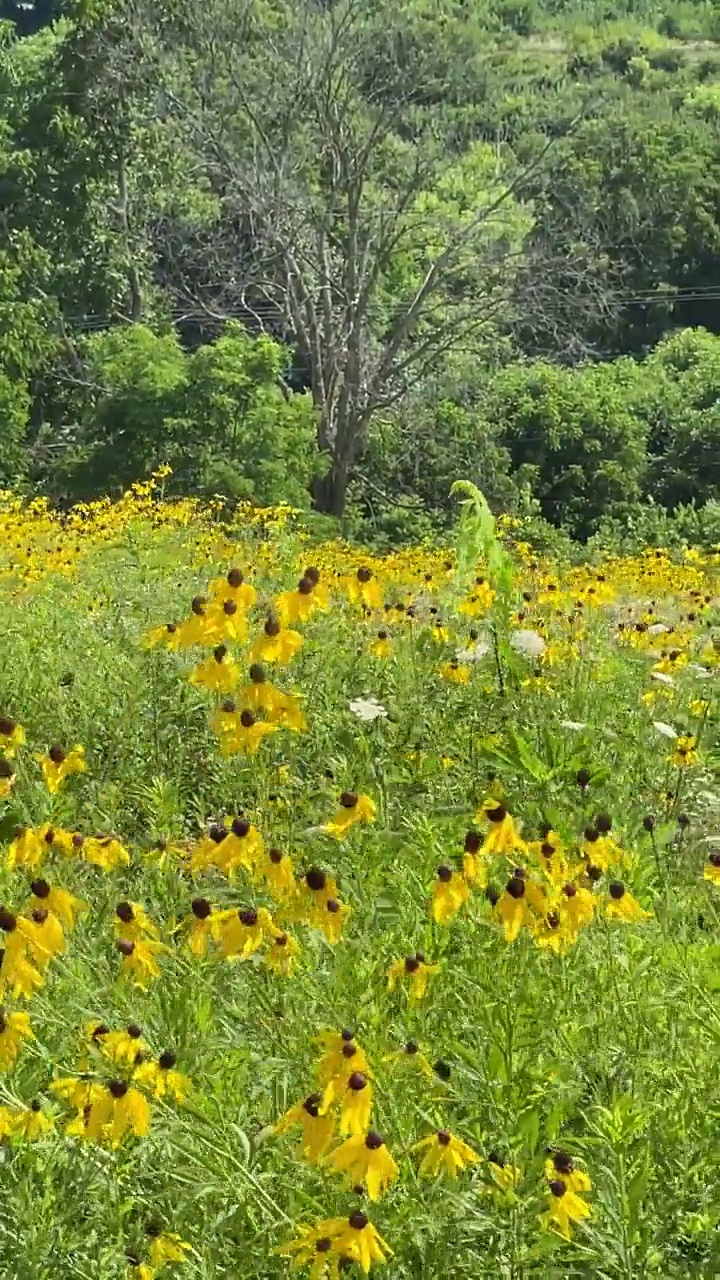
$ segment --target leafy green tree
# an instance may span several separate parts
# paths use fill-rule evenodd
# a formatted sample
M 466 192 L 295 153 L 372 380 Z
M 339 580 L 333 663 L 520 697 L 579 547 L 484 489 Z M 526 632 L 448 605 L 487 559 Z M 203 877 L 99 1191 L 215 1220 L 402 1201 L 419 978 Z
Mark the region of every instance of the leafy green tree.
M 646 490 L 655 501 L 671 510 L 688 503 L 700 505 L 720 495 L 720 337 L 703 330 L 687 329 L 671 335 L 657 346 L 646 362 L 648 389 L 643 411 L 648 423 L 649 469 Z
M 499 441 L 509 451 L 516 484 L 528 483 L 540 506 L 542 515 L 553 524 L 565 526 L 574 537 L 585 538 L 594 532 L 603 514 L 640 497 L 646 463 L 646 425 L 634 407 L 634 399 L 644 375 L 644 370 L 628 357 L 606 364 L 564 368 L 544 363 L 508 367 L 490 380 L 482 408 L 486 421 L 495 425 Z
M 121 491 L 166 461 L 174 468 L 170 489 L 180 492 L 220 493 L 230 498 L 248 498 L 264 506 L 285 500 L 302 507 L 308 503 L 310 482 L 323 467 L 315 446 L 315 425 L 311 397 L 288 394 L 280 385 L 286 355 L 280 346 L 265 336 L 251 338 L 234 323 L 217 342 L 189 354 L 183 351 L 175 331 L 157 334 L 142 325 L 117 328 L 92 337 L 87 344 L 87 366 L 91 390 L 78 407 L 78 415 L 65 456 L 56 469 L 54 480 L 76 498 Z

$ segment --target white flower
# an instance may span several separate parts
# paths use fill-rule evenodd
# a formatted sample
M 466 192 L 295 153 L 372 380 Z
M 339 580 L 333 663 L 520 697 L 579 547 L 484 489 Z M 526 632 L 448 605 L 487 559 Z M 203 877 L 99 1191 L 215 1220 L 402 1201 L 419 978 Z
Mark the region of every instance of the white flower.
M 665 722 L 653 721 L 653 725 L 657 732 L 668 738 L 675 740 L 678 735 L 674 728 Z
M 379 718 L 385 718 L 388 714 L 384 706 L 373 697 L 365 699 L 361 698 L 350 701 L 349 706 L 351 711 L 362 721 L 369 722 Z
M 490 650 L 490 641 L 484 636 L 468 648 L 457 650 L 456 655 L 457 661 L 462 664 L 467 663 L 472 663 L 481 660 Z
M 533 630 L 519 630 L 513 632 L 510 638 L 510 644 L 516 651 L 530 658 L 537 658 L 543 653 L 546 647 L 545 641 L 539 633 Z
M 670 628 L 666 624 L 660 623 L 656 623 L 648 626 L 648 634 L 653 636 L 669 632 Z
M 662 672 L 651 672 L 651 678 L 667 686 L 674 687 L 674 680 L 668 675 Z
M 568 720 L 560 721 L 560 727 L 574 731 L 580 731 L 586 728 L 587 726 L 586 722 L 580 722 Z
M 691 663 L 686 667 L 687 671 L 692 672 L 697 678 L 706 679 L 710 678 L 711 673 L 707 668 L 695 663 Z

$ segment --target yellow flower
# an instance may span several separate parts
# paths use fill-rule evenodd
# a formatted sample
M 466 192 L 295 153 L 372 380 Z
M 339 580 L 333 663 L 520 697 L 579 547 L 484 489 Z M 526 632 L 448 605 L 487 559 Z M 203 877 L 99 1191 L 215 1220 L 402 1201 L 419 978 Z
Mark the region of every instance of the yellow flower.
M 6 759 L 13 759 L 18 751 L 25 743 L 25 731 L 21 725 L 8 717 L 2 716 L 0 720 L 0 752 Z
M 107 1087 L 103 1086 L 99 1098 L 91 1104 L 85 1125 L 86 1135 L 89 1139 L 97 1141 L 108 1140 L 113 1147 L 118 1147 L 128 1133 L 138 1137 L 145 1137 L 150 1130 L 151 1116 L 149 1105 L 143 1095 L 136 1089 L 128 1085 L 126 1081 L 120 1079 L 111 1081 Z
M 562 1178 L 556 1177 L 549 1181 L 549 1190 L 550 1200 L 548 1209 L 543 1219 L 544 1226 L 560 1235 L 567 1240 L 572 1239 L 572 1223 L 581 1222 L 590 1215 L 590 1207 L 575 1192 L 571 1190 Z
M 377 632 L 376 639 L 369 644 L 368 649 L 369 653 L 374 657 L 380 660 L 386 660 L 390 658 L 392 654 L 392 643 L 387 631 L 382 629 Z
M 651 918 L 652 913 L 641 908 L 630 892 L 626 888 L 622 881 L 612 881 L 609 886 L 609 898 L 605 907 L 605 914 L 607 918 L 620 920 L 629 923 L 639 922 Z
M 6 799 L 9 796 L 16 781 L 16 775 L 10 760 L 0 755 L 0 800 Z
M 712 851 L 708 857 L 708 861 L 704 867 L 703 878 L 716 885 L 720 886 L 720 851 Z
M 296 967 L 301 954 L 300 946 L 295 939 L 284 931 L 278 931 L 274 936 L 272 944 L 264 957 L 266 965 L 273 971 L 281 976 L 290 976 Z
M 32 895 L 29 906 L 31 910 L 46 910 L 50 912 L 68 929 L 74 928 L 76 915 L 89 910 L 88 904 L 62 888 L 49 885 L 47 881 L 41 878 L 37 878 L 31 882 Z
M 95 1024 L 90 1031 L 90 1037 L 91 1043 L 97 1044 L 103 1053 L 120 1065 L 126 1064 L 130 1066 L 134 1065 L 138 1054 L 144 1054 L 147 1048 L 147 1044 L 143 1041 L 140 1026 L 131 1022 L 124 1031 L 111 1031 Z
M 322 607 L 319 603 L 314 590 L 316 584 L 304 576 L 299 582 L 296 590 L 283 592 L 275 599 L 275 612 L 284 627 L 297 622 L 306 623 L 317 608 Z
M 494 1151 L 488 1155 L 488 1170 L 492 1180 L 502 1192 L 506 1192 L 516 1184 L 521 1178 L 521 1169 L 505 1161 Z
M 674 752 L 668 757 L 668 761 L 677 767 L 681 768 L 693 765 L 697 763 L 699 757 L 696 748 L 696 740 L 694 736 L 690 735 L 678 736 L 675 746 Z
M 77 836 L 72 838 L 75 850 L 90 864 L 96 865 L 109 872 L 121 866 L 126 866 L 130 864 L 130 855 L 118 839 L 113 836 L 101 836 L 85 838 Z
M 122 901 L 116 905 L 114 926 L 117 937 L 130 941 L 139 941 L 148 938 L 158 939 L 158 929 L 148 916 L 141 904 L 136 902 Z
M 135 1264 L 134 1260 L 131 1264 L 127 1273 L 128 1280 L 155 1280 L 156 1272 L 154 1268 L 143 1262 L 139 1261 Z
M 333 1172 L 345 1174 L 350 1185 L 366 1184 L 369 1199 L 376 1201 L 396 1178 L 399 1172 L 398 1166 L 389 1152 L 381 1135 L 372 1129 L 364 1136 L 360 1134 L 346 1139 L 338 1148 L 327 1157 L 325 1164 Z
M 414 1005 L 424 998 L 427 992 L 429 981 L 440 969 L 440 964 L 427 964 L 421 952 L 395 961 L 390 966 L 387 972 L 387 980 L 388 990 L 392 991 L 399 981 L 407 981 L 409 985 L 408 994 L 408 1002 Z
M 300 1153 L 308 1162 L 315 1165 L 319 1164 L 330 1146 L 334 1132 L 335 1122 L 333 1114 L 322 1110 L 322 1096 L 320 1092 L 309 1095 L 304 1101 L 297 1103 L 287 1111 L 275 1125 L 275 1133 L 282 1134 L 296 1127 L 301 1127 Z
M 268 892 L 279 901 L 283 901 L 292 895 L 295 885 L 294 871 L 292 861 L 290 857 L 277 848 L 271 848 L 267 853 L 266 857 L 260 868 L 260 874 L 265 883 Z
M 342 1225 L 342 1229 L 328 1232 L 333 1238 L 333 1247 L 339 1256 L 352 1258 L 367 1275 L 374 1263 L 384 1264 L 387 1259 L 386 1255 L 392 1255 L 392 1251 L 363 1212 L 357 1209 L 347 1219 L 331 1220 L 325 1226 L 339 1221 Z
M 360 566 L 355 575 L 347 578 L 344 585 L 347 595 L 351 602 L 368 611 L 379 610 L 382 606 L 382 592 L 380 584 L 370 568 L 366 566 Z
M 168 1263 L 177 1262 L 181 1263 L 186 1261 L 186 1256 L 191 1250 L 191 1245 L 183 1240 L 175 1233 L 162 1232 L 156 1233 L 155 1229 L 148 1228 L 147 1233 L 152 1237 L 149 1252 L 150 1262 L 153 1267 L 161 1267 Z
M 499 803 L 496 798 L 490 797 L 483 802 L 476 816 L 476 822 L 486 818 L 490 825 L 488 833 L 483 844 L 481 852 L 486 855 L 494 855 L 527 851 L 527 846 L 518 833 L 512 817 L 508 812 L 504 804 Z
M 562 896 L 559 900 L 557 908 L 563 930 L 567 933 L 571 941 L 575 940 L 580 930 L 591 922 L 597 905 L 597 901 L 589 890 L 572 882 L 567 882 L 562 888 Z
M 299 652 L 303 645 L 303 637 L 297 632 L 289 628 L 282 627 L 280 621 L 271 614 L 267 620 L 262 631 L 251 648 L 249 656 L 251 663 L 263 663 L 285 665 Z
M 567 1153 L 561 1150 L 555 1150 L 550 1158 L 545 1163 L 545 1176 L 549 1183 L 554 1179 L 561 1179 L 571 1192 L 583 1194 L 591 1190 L 592 1184 L 588 1174 L 577 1168 L 574 1159 Z
M 10 871 L 17 866 L 26 866 L 30 869 L 35 869 L 40 865 L 46 846 L 42 840 L 32 828 L 19 827 L 17 830 L 8 850 L 6 865 Z
M 410 1040 L 405 1043 L 401 1049 L 385 1057 L 382 1061 L 395 1063 L 402 1062 L 415 1065 L 427 1078 L 432 1079 L 433 1073 L 431 1064 L 425 1055 L 421 1051 L 416 1041 Z
M 447 924 L 470 897 L 470 889 L 464 877 L 458 871 L 452 871 L 447 865 L 443 865 L 438 868 L 437 877 L 432 899 L 432 910 L 435 921 L 440 924 Z
M 339 1098 L 340 1110 L 338 1129 L 341 1137 L 364 1134 L 368 1130 L 372 1101 L 372 1088 L 367 1073 L 354 1069 L 347 1078 L 344 1087 L 339 1090 L 333 1081 L 327 1088 L 332 1091 L 333 1101 Z
M 246 959 L 260 948 L 268 938 L 272 938 L 277 931 L 271 916 L 266 908 L 241 907 L 228 909 L 214 914 L 212 928 L 213 936 L 223 956 L 228 959 Z
M 25 939 L 30 957 L 41 970 L 45 969 L 54 955 L 61 954 L 65 951 L 65 940 L 62 927 L 57 917 L 43 908 L 34 910 L 28 920 L 22 916 L 17 916 L 17 928 Z
M 241 702 L 254 712 L 259 710 L 265 712 L 270 722 L 281 724 L 294 731 L 304 731 L 307 727 L 306 720 L 297 697 L 283 692 L 267 679 L 264 668 L 255 662 L 250 668 L 250 682 L 240 689 L 238 695 Z
M 147 650 L 159 647 L 164 647 L 170 652 L 175 652 L 180 647 L 181 635 L 177 624 L 171 622 L 154 628 L 144 635 L 141 641 L 141 647 Z
M 703 719 L 706 715 L 709 709 L 710 705 L 709 701 L 697 698 L 692 700 L 689 705 L 690 714 L 695 718 L 699 719 Z
M 512 944 L 518 937 L 523 925 L 531 926 L 534 920 L 533 911 L 544 919 L 547 902 L 543 888 L 523 876 L 513 875 L 508 881 L 505 889 L 495 905 L 495 913 L 502 924 L 507 942 Z
M 188 947 L 192 954 L 199 958 L 206 956 L 213 929 L 213 910 L 208 900 L 202 897 L 194 898 L 191 905 L 192 921 L 187 940 Z
M 425 1151 L 419 1169 L 420 1177 L 433 1177 L 445 1173 L 454 1178 L 466 1167 L 479 1161 L 479 1156 L 463 1141 L 446 1130 L 439 1130 L 414 1145 L 412 1150 Z
M 53 1125 L 52 1119 L 42 1111 L 40 1101 L 36 1100 L 28 1108 L 22 1108 L 12 1112 L 12 1131 L 14 1135 L 33 1141 L 46 1135 Z
M 357 1070 L 369 1075 L 369 1066 L 364 1052 L 354 1039 L 352 1031 L 344 1029 L 340 1032 L 325 1029 L 316 1037 L 317 1043 L 323 1047 L 323 1053 L 315 1068 L 319 1083 L 325 1086 L 335 1081 L 345 1082 L 349 1072 Z
M 371 823 L 375 821 L 376 815 L 376 807 L 374 801 L 365 794 L 345 791 L 340 797 L 340 808 L 333 818 L 321 828 L 327 834 L 339 840 L 344 839 L 353 825 L 360 823 Z
M 149 1090 L 156 1099 L 160 1100 L 169 1097 L 182 1106 L 192 1089 L 192 1083 L 189 1077 L 175 1069 L 177 1059 L 174 1051 L 166 1050 L 160 1056 L 157 1061 L 145 1060 L 135 1067 L 132 1077 L 133 1081 Z
M 211 728 L 220 736 L 220 751 L 223 756 L 240 754 L 253 755 L 257 753 L 264 737 L 277 731 L 279 725 L 257 719 L 252 711 L 246 708 L 237 714 L 234 704 L 226 702 L 211 718 Z
M 240 679 L 240 673 L 236 663 L 224 644 L 220 644 L 215 647 L 212 654 L 193 669 L 188 676 L 189 683 L 212 692 L 231 693 L 236 687 Z
M 45 782 L 51 794 L 56 794 L 65 780 L 72 774 L 83 772 L 87 770 L 87 765 L 84 758 L 84 746 L 76 745 L 72 750 L 66 753 L 61 747 L 54 745 L 49 750 L 47 756 L 36 754 L 35 758 L 40 764 Z
M 23 1039 L 33 1038 L 28 1014 L 23 1012 L 8 1012 L 0 1007 L 0 1070 L 7 1071 L 12 1068 L 17 1058 Z
M 393 1252 L 362 1211 L 357 1209 L 349 1218 L 330 1219 L 322 1220 L 312 1228 L 299 1226 L 299 1238 L 287 1242 L 276 1250 L 279 1254 L 291 1257 L 294 1253 L 293 1270 L 311 1263 L 310 1280 L 339 1280 L 340 1264 L 343 1259 L 355 1261 L 367 1275 L 374 1263 L 383 1264 Z
M 116 947 L 122 957 L 121 966 L 122 971 L 142 990 L 147 990 L 150 982 L 160 976 L 161 971 L 156 958 L 160 954 L 169 952 L 169 948 L 161 942 L 150 940 L 139 940 L 135 942 L 121 938 L 116 942 Z
M 2 961 L 0 965 L 0 1000 L 9 986 L 14 997 L 31 998 L 43 984 L 43 976 L 27 959 L 27 939 L 18 927 L 18 919 L 4 908 L 0 910 L 0 927 L 5 933 Z
M 444 679 L 449 682 L 463 685 L 468 683 L 470 678 L 471 670 L 469 666 L 458 663 L 456 660 L 450 660 L 441 665 L 440 672 Z
M 232 600 L 242 612 L 250 609 L 255 602 L 256 596 L 256 591 L 252 584 L 245 581 L 243 573 L 239 568 L 233 567 L 226 576 L 210 581 L 209 592 L 214 602 L 222 604 L 227 600 Z

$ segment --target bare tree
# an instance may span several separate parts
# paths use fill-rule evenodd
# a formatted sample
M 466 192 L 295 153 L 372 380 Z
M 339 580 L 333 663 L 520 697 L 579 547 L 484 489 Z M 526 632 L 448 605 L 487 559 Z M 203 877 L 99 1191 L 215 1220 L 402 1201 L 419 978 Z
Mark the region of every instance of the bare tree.
M 506 169 L 506 154 L 483 144 L 454 150 L 429 101 L 441 101 L 451 69 L 443 60 L 438 27 L 417 31 L 417 9 L 407 0 L 339 0 L 331 5 L 295 0 L 266 13 L 261 27 L 252 0 L 176 0 L 164 20 L 151 0 L 130 0 L 135 55 L 152 67 L 164 111 L 174 117 L 218 200 L 219 215 L 211 234 L 211 279 L 173 277 L 176 296 L 191 313 L 194 307 L 217 319 L 243 310 L 259 324 L 274 324 L 293 343 L 305 368 L 317 411 L 319 447 L 329 455 L 329 468 L 315 495 L 320 510 L 342 514 L 349 479 L 373 414 L 392 404 L 440 364 L 449 349 L 482 350 L 493 330 L 507 315 L 531 218 L 515 195 L 530 171 L 543 165 L 550 141 L 523 170 Z

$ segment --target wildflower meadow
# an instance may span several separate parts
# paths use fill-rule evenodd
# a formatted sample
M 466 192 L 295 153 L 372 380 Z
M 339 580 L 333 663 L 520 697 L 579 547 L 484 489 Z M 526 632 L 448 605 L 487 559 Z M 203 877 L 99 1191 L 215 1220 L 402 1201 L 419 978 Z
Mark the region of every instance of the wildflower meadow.
M 42 502 L 0 499 L 0 1129 L 2 1274 L 24 1280 L 277 1280 L 285 1276 L 452 1280 L 468 1277 L 713 1277 L 720 1273 L 720 738 L 720 553 L 661 549 L 589 563 L 555 564 L 524 541 L 521 521 L 493 517 L 477 489 L 455 485 L 458 516 L 453 538 L 380 556 L 315 535 L 289 508 L 226 511 L 194 501 L 164 501 L 162 472 L 123 497 L 56 513 Z

